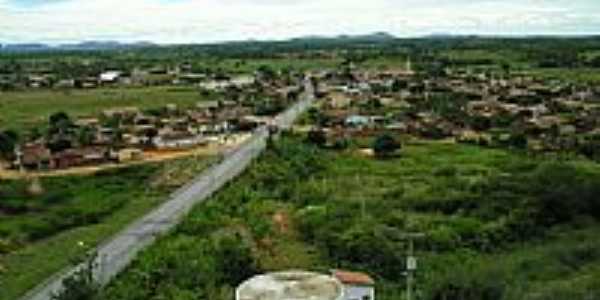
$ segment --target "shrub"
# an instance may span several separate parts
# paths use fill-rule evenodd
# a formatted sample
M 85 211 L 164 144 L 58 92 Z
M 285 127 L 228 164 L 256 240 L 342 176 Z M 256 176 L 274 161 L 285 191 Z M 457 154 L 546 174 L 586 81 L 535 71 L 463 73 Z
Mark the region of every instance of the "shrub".
M 320 147 L 324 146 L 327 142 L 327 138 L 326 133 L 322 130 L 317 129 L 313 129 L 307 133 L 307 141 Z
M 374 152 L 377 157 L 387 157 L 394 154 L 398 150 L 401 148 L 401 144 L 392 136 L 388 134 L 384 134 L 376 138 L 377 139 L 373 143 L 372 148 Z
M 438 176 L 444 176 L 449 177 L 456 176 L 457 172 L 457 168 L 455 166 L 449 165 L 451 166 L 444 166 L 434 170 L 433 175 Z
M 63 290 L 50 296 L 52 300 L 93 300 L 97 296 L 100 289 L 99 285 L 94 280 L 93 273 L 96 266 L 95 263 L 96 254 L 88 258 L 84 266 L 72 275 L 64 279 L 62 283 L 63 285 Z

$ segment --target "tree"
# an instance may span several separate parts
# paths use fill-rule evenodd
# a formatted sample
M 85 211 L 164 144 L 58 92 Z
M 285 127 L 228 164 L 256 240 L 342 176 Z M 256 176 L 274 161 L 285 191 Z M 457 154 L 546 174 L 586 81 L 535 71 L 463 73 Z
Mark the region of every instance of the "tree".
M 83 146 L 87 146 L 91 145 L 94 141 L 96 133 L 94 129 L 94 128 L 86 126 L 81 128 L 78 132 L 77 137 L 78 143 Z
M 61 111 L 53 114 L 49 118 L 49 134 L 55 134 L 64 135 L 70 132 L 73 125 L 73 123 L 70 117 L 67 113 Z
M 18 140 L 18 135 L 15 131 L 9 130 L 0 131 L 0 157 L 6 160 L 11 160 L 14 156 L 14 150 L 17 144 Z
M 374 152 L 377 157 L 387 157 L 392 155 L 401 148 L 401 144 L 392 136 L 388 134 L 384 134 L 378 137 L 377 137 L 372 146 Z
M 528 140 L 526 135 L 521 133 L 514 133 L 516 134 L 511 134 L 508 143 L 511 147 L 518 149 L 526 149 L 528 145 Z
M 233 286 L 237 285 L 246 279 L 258 273 L 258 267 L 252 255 L 252 251 L 251 247 L 248 243 L 238 232 L 233 235 L 226 235 L 221 237 L 215 241 L 215 256 L 218 263 L 218 267 L 224 282 L 231 284 Z
M 313 129 L 308 132 L 307 136 L 307 140 L 311 143 L 316 145 L 320 147 L 324 146 L 327 142 L 327 138 L 326 134 L 323 130 L 319 129 Z
M 64 279 L 62 283 L 64 288 L 58 293 L 56 293 L 51 296 L 51 300 L 88 300 L 95 299 L 100 289 L 99 285 L 94 280 L 93 274 L 97 266 L 96 265 L 95 261 L 97 254 L 89 255 L 89 256 L 85 261 L 83 266 L 70 276 Z

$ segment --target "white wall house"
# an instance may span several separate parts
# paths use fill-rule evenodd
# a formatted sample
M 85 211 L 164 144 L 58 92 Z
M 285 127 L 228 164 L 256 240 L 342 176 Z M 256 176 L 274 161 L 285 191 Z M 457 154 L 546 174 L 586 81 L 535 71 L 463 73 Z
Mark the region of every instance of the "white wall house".
M 332 274 L 334 278 L 341 282 L 344 288 L 343 299 L 346 300 L 375 300 L 375 283 L 373 279 L 368 275 L 363 273 L 358 272 L 354 272 L 339 270 L 333 270 Z
M 119 71 L 107 71 L 100 74 L 99 77 L 100 82 L 105 83 L 113 83 L 117 81 L 121 76 L 121 72 Z

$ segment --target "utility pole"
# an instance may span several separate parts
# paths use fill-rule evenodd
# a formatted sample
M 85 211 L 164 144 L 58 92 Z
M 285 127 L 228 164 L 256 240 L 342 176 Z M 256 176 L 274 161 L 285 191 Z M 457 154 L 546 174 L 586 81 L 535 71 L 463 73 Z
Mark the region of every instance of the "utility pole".
M 408 252 L 406 260 L 406 299 L 409 300 L 413 300 L 413 295 L 414 273 L 417 268 L 417 260 L 414 254 L 414 239 L 426 236 L 422 233 L 408 233 L 403 236 L 408 239 L 409 245 Z
M 414 288 L 414 274 L 417 269 L 417 260 L 414 254 L 414 240 L 423 238 L 426 236 L 424 233 L 414 232 L 399 232 L 398 229 L 390 226 L 383 226 L 388 232 L 387 234 L 391 240 L 398 242 L 402 241 L 403 242 L 408 241 L 408 246 L 406 260 L 406 272 L 402 274 L 406 275 L 406 300 L 413 300 Z
M 364 221 L 366 216 L 366 201 L 364 195 L 361 195 L 361 220 Z M 361 185 L 360 174 L 360 170 L 359 173 L 355 174 L 355 179 L 356 187 L 360 187 Z

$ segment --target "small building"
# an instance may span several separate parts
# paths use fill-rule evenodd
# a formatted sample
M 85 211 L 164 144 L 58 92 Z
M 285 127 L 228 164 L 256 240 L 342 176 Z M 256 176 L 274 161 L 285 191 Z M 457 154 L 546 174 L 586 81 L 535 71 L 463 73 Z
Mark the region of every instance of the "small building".
M 368 126 L 370 123 L 370 118 L 366 116 L 356 115 L 351 115 L 346 118 L 344 124 L 348 127 L 356 127 L 360 128 Z
M 99 79 L 100 83 L 105 84 L 117 83 L 120 78 L 122 74 L 120 71 L 108 71 L 104 72 L 99 75 Z
M 73 167 L 80 166 L 84 163 L 84 155 L 80 152 L 75 149 L 69 149 L 56 153 L 52 156 L 50 164 L 50 168 L 55 169 L 65 169 Z
M 17 150 L 17 162 L 15 163 L 18 167 L 22 167 L 34 169 L 48 167 L 50 163 L 51 159 L 51 152 L 44 144 L 40 143 L 32 143 L 24 145 Z
M 124 162 L 135 161 L 143 159 L 143 151 L 139 149 L 131 148 L 125 148 L 127 149 L 122 149 L 117 152 L 116 154 L 118 162 L 122 163 Z
M 332 273 L 333 277 L 342 283 L 344 289 L 343 298 L 345 300 L 375 300 L 375 287 L 374 289 L 375 282 L 370 276 L 364 273 L 357 272 L 353 272 L 341 270 L 333 270 Z
M 206 144 L 207 140 L 203 136 L 195 135 L 183 132 L 175 132 L 168 134 L 162 134 L 154 138 L 153 144 L 157 149 L 164 150 L 178 150 L 189 149 L 197 146 Z

